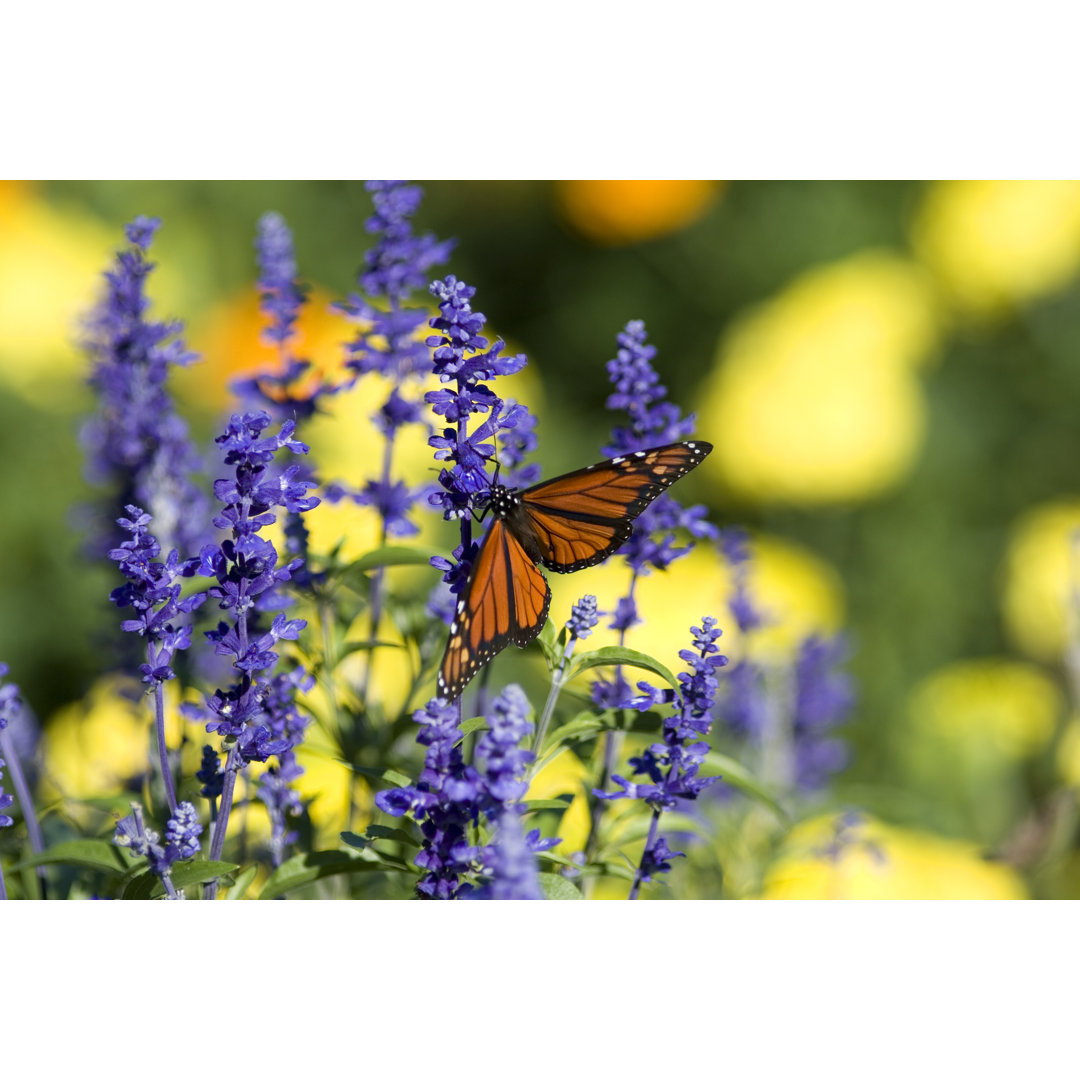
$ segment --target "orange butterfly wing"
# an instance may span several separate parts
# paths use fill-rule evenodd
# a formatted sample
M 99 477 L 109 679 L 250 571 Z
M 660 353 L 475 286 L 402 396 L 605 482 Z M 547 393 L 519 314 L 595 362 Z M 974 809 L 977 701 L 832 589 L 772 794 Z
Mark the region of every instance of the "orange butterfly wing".
M 572 572 L 600 563 L 625 544 L 632 534 L 634 519 L 669 486 L 699 464 L 713 450 L 710 443 L 698 441 L 671 444 L 611 459 L 533 486 L 521 493 L 521 501 L 540 546 L 543 565 L 559 573 Z
M 437 680 L 439 695 L 448 699 L 456 698 L 481 667 L 511 642 L 523 648 L 538 635 L 547 618 L 551 596 L 546 580 L 502 520 L 495 518 L 482 544 L 451 624 L 451 633 Z
M 565 574 L 602 562 L 631 538 L 633 520 L 665 489 L 703 461 L 713 447 L 709 443 L 698 441 L 676 443 L 614 458 L 536 485 L 520 493 L 520 507 L 506 518 L 495 518 L 482 544 L 457 608 L 437 681 L 439 696 L 456 699 L 480 668 L 510 643 L 525 648 L 539 633 L 547 617 L 551 596 L 547 583 L 525 548 L 537 551 L 544 567 Z

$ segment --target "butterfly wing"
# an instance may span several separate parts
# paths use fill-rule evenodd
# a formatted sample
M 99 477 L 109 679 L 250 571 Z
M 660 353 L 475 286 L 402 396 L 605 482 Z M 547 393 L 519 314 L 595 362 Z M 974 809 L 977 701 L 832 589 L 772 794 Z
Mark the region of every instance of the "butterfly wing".
M 546 579 L 501 519 L 495 518 L 482 544 L 457 608 L 438 677 L 438 694 L 448 699 L 457 698 L 481 667 L 511 642 L 520 647 L 528 645 L 539 633 L 547 618 L 551 597 Z
M 676 443 L 617 457 L 533 486 L 521 493 L 521 505 L 538 543 L 543 564 L 550 569 L 564 574 L 600 563 L 625 544 L 633 532 L 633 520 L 669 486 L 703 461 L 713 447 L 709 443 L 699 441 Z

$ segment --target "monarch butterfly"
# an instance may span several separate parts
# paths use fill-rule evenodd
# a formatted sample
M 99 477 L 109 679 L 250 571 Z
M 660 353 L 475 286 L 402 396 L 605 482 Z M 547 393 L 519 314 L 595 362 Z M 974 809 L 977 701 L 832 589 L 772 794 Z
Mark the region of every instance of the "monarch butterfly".
M 493 482 L 481 517 L 490 511 L 495 518 L 480 548 L 458 603 L 437 681 L 438 695 L 448 699 L 457 698 L 480 668 L 511 642 L 523 649 L 538 635 L 547 617 L 551 598 L 550 589 L 537 563 L 559 573 L 571 573 L 602 562 L 630 539 L 633 520 L 664 490 L 703 461 L 713 448 L 705 441 L 675 443 L 616 457 L 518 491 Z

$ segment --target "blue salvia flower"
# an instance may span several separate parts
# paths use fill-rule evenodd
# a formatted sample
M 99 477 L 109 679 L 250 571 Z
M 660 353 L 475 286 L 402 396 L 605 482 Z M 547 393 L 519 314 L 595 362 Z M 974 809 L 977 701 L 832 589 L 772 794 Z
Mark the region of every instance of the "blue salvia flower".
M 732 571 L 733 587 L 728 603 L 730 610 L 741 632 L 746 633 L 753 631 L 766 623 L 766 616 L 755 606 L 748 584 L 748 569 L 751 556 L 749 545 L 749 536 L 744 529 L 734 526 L 720 530 L 720 548 Z
M 221 766 L 220 755 L 210 744 L 203 745 L 201 765 L 195 776 L 203 784 L 200 794 L 211 801 L 212 813 L 212 821 L 216 816 L 216 806 L 214 801 L 222 795 L 224 775 Z
M 259 219 L 255 244 L 260 272 L 260 309 L 270 320 L 270 324 L 263 332 L 264 340 L 272 344 L 284 345 L 293 338 L 297 320 L 309 290 L 299 282 L 292 234 L 281 214 L 269 211 Z
M 611 441 L 602 451 L 609 455 L 624 455 L 684 439 L 694 434 L 697 418 L 692 414 L 682 417 L 677 406 L 664 400 L 667 393 L 652 365 L 656 347 L 647 344 L 644 322 L 631 320 L 617 337 L 619 347 L 616 357 L 607 364 L 609 375 L 616 388 L 606 401 L 608 409 L 625 411 L 632 422 L 628 426 L 614 426 Z M 675 529 L 686 529 L 694 538 L 716 540 L 718 528 L 704 520 L 707 509 L 701 505 L 683 509 L 668 491 L 651 502 L 635 522 L 633 535 L 620 552 L 637 575 L 646 572 L 648 567 L 663 569 L 692 549 L 692 545 L 675 547 Z
M 142 806 L 134 801 L 131 805 L 131 814 L 118 821 L 114 841 L 117 845 L 128 849 L 138 856 L 146 857 L 151 871 L 161 879 L 168 899 L 184 899 L 184 893 L 176 889 L 172 880 L 172 867 L 178 861 L 192 858 L 199 853 L 202 827 L 192 803 L 182 802 L 167 822 L 164 845 L 156 831 L 146 828 Z
M 638 757 L 631 758 L 632 775 L 647 777 L 647 782 L 639 783 L 615 774 L 612 778 L 622 790 L 611 794 L 595 788 L 593 793 L 602 800 L 640 799 L 653 809 L 653 815 L 645 847 L 629 896 L 635 898 L 642 882 L 670 869 L 670 859 L 682 854 L 670 850 L 658 831 L 662 812 L 676 808 L 680 800 L 693 800 L 718 777 L 699 777 L 699 769 L 710 748 L 704 737 L 710 733 L 718 684 L 716 672 L 727 663 L 715 643 L 721 633 L 714 618 L 705 616 L 700 627 L 692 627 L 693 649 L 680 650 L 680 657 L 689 665 L 690 671 L 679 673 L 680 691 L 658 689 L 643 681 L 637 684 L 641 694 L 628 705 L 641 710 L 664 704 L 674 705 L 673 711 L 664 721 L 663 742 L 651 746 Z
M 108 554 L 128 580 L 110 593 L 110 600 L 120 608 L 132 607 L 138 617 L 121 622 L 121 630 L 138 634 L 146 639 L 146 662 L 140 665 L 142 681 L 149 684 L 155 699 L 156 730 L 161 772 L 170 810 L 175 813 L 177 804 L 165 737 L 164 699 L 163 684 L 175 677 L 171 664 L 174 654 L 191 645 L 191 624 L 180 619 L 189 615 L 206 599 L 205 593 L 197 593 L 181 600 L 179 577 L 192 575 L 198 564 L 197 558 L 180 563 L 178 552 L 174 548 L 164 562 L 159 561 L 160 545 L 149 529 L 151 516 L 135 505 L 126 507 L 129 516 L 117 520 L 121 528 L 131 536 Z
M 235 468 L 234 478 L 216 480 L 213 490 L 225 507 L 213 522 L 218 528 L 230 530 L 231 536 L 217 545 L 206 545 L 200 554 L 200 573 L 217 581 L 208 591 L 221 609 L 231 613 L 232 623 L 222 622 L 206 635 L 219 655 L 229 656 L 240 678 L 231 688 L 216 690 L 206 703 L 211 716 L 206 731 L 221 734 L 228 749 L 220 812 L 211 846 L 211 860 L 221 858 L 237 770 L 253 760 L 262 761 L 293 749 L 304 727 L 288 705 L 283 709 L 279 699 L 287 684 L 276 682 L 270 672 L 279 658 L 274 646 L 281 640 L 295 640 L 307 622 L 288 618 L 281 609 L 289 603 L 277 591 L 303 564 L 298 557 L 281 567 L 273 544 L 257 534 L 275 520 L 275 506 L 298 514 L 313 508 L 320 500 L 305 493 L 313 484 L 298 478 L 296 465 L 277 472 L 273 467 L 276 453 L 284 448 L 299 455 L 307 452 L 307 446 L 293 438 L 294 423 L 286 421 L 276 435 L 263 436 L 271 420 L 264 411 L 233 415 L 224 434 L 215 440 L 226 449 L 225 463 Z M 255 627 L 255 612 L 277 611 L 269 628 L 260 632 Z M 191 718 L 203 718 L 198 707 L 183 710 Z M 215 895 L 211 884 L 207 895 Z
M 512 399 L 507 399 L 505 403 L 507 415 L 516 417 L 515 426 L 504 428 L 498 432 L 499 452 L 500 482 L 510 488 L 525 488 L 539 481 L 541 469 L 538 463 L 526 461 L 528 456 L 536 451 L 539 443 L 535 431 L 538 422 L 534 414 L 519 411 L 525 408 Z
M 490 848 L 491 856 L 489 869 L 490 883 L 477 897 L 494 900 L 540 900 L 544 898 L 540 885 L 535 854 L 523 832 L 520 817 L 516 812 L 506 811 L 499 819 L 494 843 Z
M 737 735 L 760 741 L 768 724 L 771 706 L 768 698 L 764 669 L 746 654 L 728 671 L 724 680 L 723 715 L 725 725 Z M 731 572 L 732 588 L 728 598 L 728 606 L 741 632 L 748 635 L 767 623 L 766 615 L 756 606 L 748 583 L 751 554 L 749 535 L 741 527 L 729 527 L 720 532 L 720 546 Z
M 575 640 L 585 639 L 590 635 L 599 621 L 600 613 L 598 609 L 596 595 L 587 594 L 572 605 L 571 616 L 566 625 L 569 637 Z
M 494 700 L 489 708 L 488 727 L 476 743 L 475 760 L 485 779 L 488 802 L 485 809 L 489 817 L 496 816 L 494 804 L 498 804 L 498 812 L 517 806 L 528 787 L 526 772 L 535 755 L 521 745 L 534 728 L 529 716 L 529 702 L 523 690 L 516 684 L 509 684 Z
M 420 187 L 400 181 L 368 181 L 366 188 L 372 195 L 375 212 L 364 225 L 377 241 L 365 254 L 358 281 L 362 292 L 335 306 L 366 327 L 350 345 L 348 366 L 359 375 L 374 371 L 389 376 L 398 384 L 406 377 L 425 373 L 429 363 L 428 349 L 415 336 L 428 315 L 425 307 L 406 305 L 413 292 L 428 284 L 430 268 L 446 261 L 456 241 L 439 241 L 432 235 L 413 236 L 412 219 L 424 195 Z
M 647 343 L 644 322 L 631 320 L 617 337 L 617 356 L 606 365 L 615 390 L 607 399 L 607 408 L 627 413 L 630 423 L 613 427 L 611 441 L 602 451 L 610 456 L 625 455 L 693 436 L 697 420 L 693 414 L 683 417 L 676 405 L 665 400 L 667 392 L 654 368 L 655 347 Z M 632 538 L 618 551 L 631 569 L 631 581 L 626 595 L 617 601 L 610 627 L 620 633 L 619 642 L 623 645 L 627 631 L 640 622 L 634 595 L 637 580 L 652 568 L 662 570 L 692 550 L 692 544 L 676 546 L 677 530 L 684 529 L 695 539 L 715 540 L 719 530 L 705 519 L 705 506 L 682 507 L 668 491 L 652 501 L 635 521 Z M 612 680 L 597 679 L 592 686 L 593 702 L 602 708 L 621 707 L 632 693 L 619 668 Z
M 295 758 L 294 748 L 302 741 L 309 722 L 299 711 L 296 705 L 297 694 L 311 689 L 315 683 L 314 678 L 298 666 L 291 671 L 274 675 L 266 688 L 263 703 L 272 740 L 287 742 L 289 749 L 277 752 L 278 765 L 269 767 L 259 779 L 258 796 L 266 805 L 271 823 L 271 856 L 275 868 L 283 861 L 286 847 L 296 839 L 295 832 L 287 828 L 286 819 L 301 815 L 302 805 L 293 784 L 304 771 Z
M 20 705 L 19 691 L 17 685 L 9 683 L 5 685 L 0 685 L 0 732 L 4 732 Z M 5 792 L 0 785 L 0 828 L 13 825 L 13 818 L 2 812 L 14 802 L 14 795 Z M 0 679 L 6 677 L 9 669 L 6 664 L 0 663 Z M 0 898 L 6 898 L 3 884 L 2 871 L 0 871 Z M 7 767 L 4 759 L 0 756 L 0 780 L 3 779 L 3 769 Z
M 259 779 L 258 797 L 266 806 L 271 824 L 271 837 L 270 844 L 272 865 L 277 868 L 284 860 L 286 848 L 297 839 L 296 830 L 290 830 L 287 825 L 287 818 L 300 816 L 303 808 L 299 795 L 293 784 L 305 772 L 298 763 L 293 752 L 289 750 L 279 755 L 279 765 L 269 767 Z
M 346 493 L 358 504 L 374 507 L 382 522 L 382 539 L 414 535 L 420 530 L 410 516 L 415 504 L 430 491 L 430 485 L 411 487 L 393 477 L 393 449 L 397 432 L 408 423 L 427 424 L 415 385 L 430 367 L 429 351 L 417 333 L 428 317 L 427 307 L 408 303 L 413 292 L 427 283 L 430 268 L 446 261 L 455 241 L 438 241 L 432 234 L 413 235 L 412 221 L 423 195 L 421 187 L 400 181 L 371 181 L 366 185 L 373 198 L 374 212 L 364 225 L 377 240 L 365 255 L 358 282 L 361 290 L 336 306 L 360 326 L 357 336 L 348 347 L 347 367 L 354 373 L 353 380 L 373 371 L 387 377 L 392 384 L 388 399 L 372 419 L 387 441 L 379 475 L 370 479 L 360 492 L 348 493 L 338 484 L 327 490 L 333 502 Z M 381 588 L 373 597 L 373 617 L 381 611 Z
M 20 808 L 33 854 L 40 854 L 44 849 L 42 834 L 31 796 L 31 788 L 22 767 L 22 761 L 28 760 L 33 754 L 37 733 L 30 711 L 24 707 L 17 684 L 2 682 L 10 672 L 6 663 L 0 663 L 0 781 L 3 779 L 3 769 L 7 769 L 19 799 Z M 12 825 L 14 820 L 3 811 L 14 803 L 14 795 L 5 793 L 0 783 L 0 828 Z M 38 873 L 44 898 L 45 877 L 44 868 L 38 867 Z M 3 876 L 0 872 L 0 899 L 6 898 Z
M 5 793 L 2 786 L 0 786 L 0 827 L 5 827 L 13 825 L 13 820 L 9 815 L 2 813 L 7 807 L 11 806 L 14 800 L 14 796 L 9 793 Z M 0 756 L 0 782 L 3 778 L 3 770 L 6 766 L 5 760 Z M 2 870 L 0 870 L 0 888 L 2 888 Z
M 312 388 L 307 379 L 312 362 L 294 354 L 291 347 L 297 335 L 296 324 L 307 298 L 308 287 L 299 281 L 291 231 L 281 214 L 269 211 L 258 221 L 255 243 L 261 311 L 268 321 L 261 334 L 263 341 L 278 348 L 280 367 L 275 371 L 261 371 L 252 376 L 232 381 L 232 391 L 252 407 L 265 410 L 277 421 L 293 420 L 299 422 L 316 413 L 320 397 L 328 388 L 320 384 Z
M 811 794 L 825 786 L 831 776 L 845 767 L 850 757 L 846 742 L 834 736 L 834 729 L 847 719 L 855 700 L 853 679 L 839 668 L 848 656 L 845 639 L 812 635 L 800 642 L 794 663 L 764 666 L 747 655 L 731 668 L 724 679 L 721 714 L 726 728 L 760 750 L 762 774 L 779 788 Z M 726 529 L 721 536 L 721 546 L 732 570 L 732 592 L 728 603 L 742 632 L 750 635 L 770 621 L 757 606 L 748 585 L 748 567 L 752 557 L 747 534 L 741 529 Z
M 189 615 L 207 598 L 199 592 L 181 600 L 180 577 L 190 577 L 198 563 L 197 558 L 180 563 L 179 554 L 174 548 L 163 563 L 158 558 L 161 552 L 160 544 L 149 530 L 151 515 L 133 505 L 127 505 L 127 517 L 118 518 L 118 524 L 130 537 L 108 553 L 128 581 L 110 592 L 110 600 L 120 608 L 132 607 L 138 617 L 121 622 L 121 629 L 145 637 L 147 644 L 147 662 L 139 666 L 143 681 L 155 688 L 176 677 L 170 665 L 176 651 L 188 648 L 191 642 L 191 626 L 180 618 Z
M 520 687 L 513 683 L 494 699 L 490 711 L 489 728 L 476 743 L 476 767 L 465 762 L 461 745 L 460 711 L 456 704 L 433 699 L 412 717 L 422 728 L 416 740 L 427 747 L 425 765 L 417 784 L 378 793 L 374 798 L 378 808 L 395 817 L 410 813 L 420 826 L 424 844 L 414 863 L 425 871 L 416 888 L 421 897 L 435 899 L 490 898 L 489 886 L 477 891 L 466 878 L 481 871 L 491 876 L 502 863 L 503 855 L 496 851 L 498 844 L 484 848 L 471 844 L 468 829 L 483 820 L 495 821 L 524 812 L 520 801 L 528 788 L 526 773 L 534 754 L 521 745 L 532 730 L 528 700 Z M 557 838 L 540 839 L 539 830 L 533 830 L 523 840 L 530 858 L 560 842 Z M 522 857 L 515 855 L 511 861 L 518 866 Z
M 322 398 L 341 388 L 309 377 L 312 362 L 295 354 L 292 347 L 297 334 L 296 325 L 308 293 L 308 287 L 299 281 L 292 234 L 284 218 L 276 212 L 267 212 L 258 221 L 255 244 L 259 272 L 260 308 L 268 321 L 262 332 L 263 341 L 278 348 L 279 366 L 277 370 L 262 370 L 252 376 L 231 382 L 231 388 L 248 407 L 266 411 L 274 421 L 299 423 L 312 417 L 319 409 Z M 293 580 L 300 585 L 310 584 L 314 577 L 308 568 L 309 536 L 306 523 L 301 512 L 287 511 L 283 523 L 286 552 L 305 561 L 295 572 Z M 317 478 L 308 460 L 295 464 L 295 478 L 317 487 Z
M 18 686 L 12 683 L 0 686 L 0 738 L 6 734 L 6 729 L 21 705 Z M 0 827 L 7 827 L 13 825 L 13 818 L 3 812 L 13 804 L 14 796 L 10 793 L 5 793 L 2 784 L 0 784 Z M 0 869 L 0 899 L 6 899 L 6 892 L 3 879 L 2 869 Z M 6 678 L 9 670 L 6 664 L 0 662 L 0 679 Z M 0 781 L 3 781 L 3 769 L 8 767 L 4 757 L 0 756 Z M 6 741 L 0 745 L 6 746 Z
M 795 664 L 793 724 L 795 783 L 803 792 L 814 792 L 824 787 L 830 777 L 848 764 L 850 754 L 846 742 L 832 736 L 833 729 L 846 720 L 855 702 L 854 682 L 850 675 L 839 668 L 848 656 L 847 644 L 841 636 L 830 639 L 813 635 L 802 642 Z
M 453 559 L 432 558 L 432 565 L 444 572 L 444 582 L 455 597 L 463 589 L 479 546 L 472 539 L 472 510 L 481 505 L 491 485 L 486 466 L 494 453 L 496 438 L 507 432 L 522 431 L 522 442 L 499 441 L 515 455 L 529 444 L 534 424 L 525 405 L 504 403 L 484 382 L 522 370 L 527 361 L 524 354 L 502 357 L 503 341 L 497 340 L 492 346 L 482 334 L 486 316 L 472 310 L 471 300 L 476 290 L 452 275 L 431 284 L 431 291 L 439 301 L 440 316 L 431 320 L 431 327 L 440 332 L 426 340 L 433 349 L 434 370 L 444 384 L 454 382 L 454 387 L 427 392 L 425 399 L 448 425 L 429 439 L 437 460 L 448 464 L 440 471 L 439 482 L 443 490 L 428 497 L 431 504 L 441 509 L 446 520 L 459 520 L 462 542 L 453 552 Z M 448 622 L 452 620 L 455 604 L 444 595 L 430 607 Z M 475 413 L 486 416 L 470 433 L 469 418 Z M 515 457 L 515 469 L 520 470 L 520 457 Z
M 832 834 L 825 844 L 815 849 L 814 854 L 836 865 L 849 853 L 856 850 L 861 850 L 869 854 L 879 865 L 888 862 L 888 855 L 877 842 L 866 836 L 864 829 L 868 821 L 863 813 L 854 808 L 849 808 L 832 818 Z
M 437 697 L 412 715 L 421 728 L 417 741 L 427 747 L 424 767 L 417 784 L 375 794 L 375 802 L 380 809 L 396 818 L 410 812 L 418 824 L 423 838 L 421 850 L 413 861 L 424 873 L 416 885 L 419 897 L 429 899 L 453 899 L 468 896 L 473 886 L 463 879 L 477 867 L 480 852 L 468 839 L 468 828 L 478 820 L 485 791 L 484 781 L 473 767 L 465 763 L 461 747 L 460 708 Z
M 494 841 L 484 853 L 485 872 L 491 882 L 476 896 L 487 899 L 542 899 L 535 856 L 561 842 L 557 837 L 541 840 L 538 828 L 523 836 L 519 818 L 525 808 L 521 801 L 528 788 L 527 772 L 536 755 L 522 746 L 534 727 L 528 718 L 529 702 L 521 687 L 511 683 L 494 699 L 489 710 L 488 719 L 489 728 L 477 741 L 475 759 L 484 779 L 486 789 L 483 807 L 486 816 L 498 824 Z
M 145 282 L 154 265 L 145 258 L 160 221 L 139 216 L 125 229 L 131 248 L 118 253 L 114 267 L 106 273 L 105 296 L 88 320 L 86 347 L 94 363 L 90 380 L 98 399 L 97 413 L 83 428 L 82 440 L 88 456 L 88 472 L 92 482 L 111 485 L 115 490 L 117 509 L 132 503 L 148 509 L 155 521 L 159 539 L 166 549 L 177 548 L 183 555 L 194 553 L 208 537 L 207 500 L 190 475 L 200 467 L 184 422 L 178 415 L 166 385 L 171 367 L 188 365 L 196 358 L 180 337 L 182 323 L 149 321 Z M 94 546 L 103 550 L 112 546 L 111 527 L 116 514 L 110 513 Z

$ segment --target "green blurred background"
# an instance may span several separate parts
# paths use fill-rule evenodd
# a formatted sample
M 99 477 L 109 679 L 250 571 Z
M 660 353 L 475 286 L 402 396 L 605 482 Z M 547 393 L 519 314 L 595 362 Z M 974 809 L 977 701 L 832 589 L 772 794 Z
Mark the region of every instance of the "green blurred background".
M 845 734 L 855 752 L 828 805 L 853 804 L 911 836 L 963 844 L 1015 876 L 972 888 L 983 895 L 1080 895 L 1073 792 L 1080 779 L 1080 725 L 1073 716 L 1065 662 L 1074 582 L 1071 536 L 1080 525 L 1080 424 L 1080 185 L 1070 182 L 933 183 L 431 182 L 417 219 L 418 228 L 458 240 L 447 271 L 473 284 L 490 329 L 529 356 L 540 443 L 546 476 L 596 459 L 612 423 L 604 408 L 615 335 L 630 318 L 645 320 L 661 378 L 717 450 L 686 488 L 722 524 L 741 523 L 791 557 L 771 567 L 782 616 L 850 634 L 860 702 Z M 84 562 L 74 507 L 94 494 L 83 482 L 77 429 L 91 408 L 84 358 L 72 343 L 126 222 L 141 212 L 164 220 L 154 247 L 153 316 L 183 318 L 189 344 L 207 358 L 176 385 L 196 437 L 207 439 L 229 405 L 226 377 L 274 358 L 259 342 L 252 235 L 262 212 L 280 210 L 293 230 L 301 273 L 320 303 L 348 295 L 366 246 L 370 199 L 360 182 L 91 183 L 4 184 L 0 189 L 0 431 L 6 447 L 0 539 L 0 652 L 42 721 L 86 695 L 110 661 L 115 617 L 104 600 L 114 582 L 111 569 Z M 306 342 L 330 364 L 349 326 L 313 314 Z

